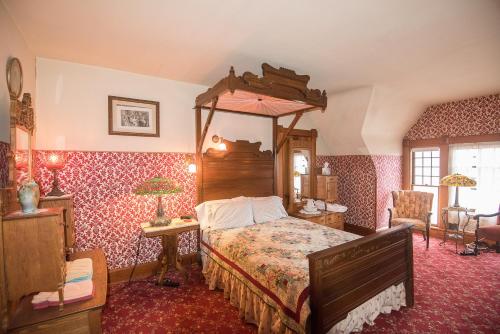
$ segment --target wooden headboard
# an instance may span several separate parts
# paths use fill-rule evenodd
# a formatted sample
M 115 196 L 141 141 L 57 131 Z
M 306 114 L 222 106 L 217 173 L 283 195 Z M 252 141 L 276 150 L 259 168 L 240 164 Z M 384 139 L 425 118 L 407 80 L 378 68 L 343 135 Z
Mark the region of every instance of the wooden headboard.
M 225 199 L 240 196 L 256 197 L 265 196 L 269 196 L 274 194 L 274 158 L 271 151 L 260 151 L 261 142 L 251 143 L 248 141 L 238 140 L 234 142 L 223 140 L 228 150 L 222 151 L 210 148 L 202 155 L 201 170 L 198 179 L 198 203 L 210 200 Z

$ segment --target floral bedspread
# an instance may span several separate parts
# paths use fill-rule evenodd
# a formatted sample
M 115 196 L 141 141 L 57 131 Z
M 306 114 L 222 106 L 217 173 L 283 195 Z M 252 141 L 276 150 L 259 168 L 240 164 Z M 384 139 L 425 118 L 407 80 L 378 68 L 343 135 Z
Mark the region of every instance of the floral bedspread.
M 296 331 L 303 332 L 307 318 L 310 313 L 308 300 L 309 272 L 307 255 L 311 253 L 357 239 L 360 236 L 303 220 L 287 217 L 280 220 L 239 228 L 216 230 L 205 230 L 202 239 L 202 251 L 213 260 L 237 277 L 248 287 L 279 312 L 280 316 L 285 324 Z

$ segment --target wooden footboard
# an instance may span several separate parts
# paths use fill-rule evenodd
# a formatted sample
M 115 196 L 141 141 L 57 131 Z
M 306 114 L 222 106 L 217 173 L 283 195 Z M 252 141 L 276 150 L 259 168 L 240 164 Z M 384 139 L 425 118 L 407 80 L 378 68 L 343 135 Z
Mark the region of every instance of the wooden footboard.
M 413 273 L 413 255 L 411 225 L 404 224 L 334 247 L 313 253 L 309 255 L 311 323 L 311 333 L 325 333 L 334 325 L 345 318 L 349 312 L 392 285 L 404 282 L 406 291 L 406 304 L 409 308 L 414 304 Z

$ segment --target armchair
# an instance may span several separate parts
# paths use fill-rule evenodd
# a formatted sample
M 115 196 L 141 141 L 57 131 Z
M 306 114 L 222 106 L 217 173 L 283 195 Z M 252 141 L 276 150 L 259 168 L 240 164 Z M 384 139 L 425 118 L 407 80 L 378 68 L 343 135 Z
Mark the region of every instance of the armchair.
M 499 207 L 499 212 L 492 214 L 479 214 L 474 216 L 473 219 L 476 220 L 476 230 L 475 234 L 476 238 L 474 248 L 474 255 L 479 255 L 479 240 L 483 238 L 495 241 L 496 243 L 496 252 L 500 254 L 500 205 Z M 495 225 L 483 226 L 479 226 L 480 218 L 494 217 L 497 216 L 497 224 Z
M 416 191 L 401 190 L 392 192 L 393 202 L 393 208 L 389 208 L 389 228 L 405 223 L 409 223 L 413 225 L 413 229 L 422 231 L 424 238 L 426 241 L 426 249 L 429 249 L 429 236 L 431 211 L 432 207 L 433 194 L 429 193 Z

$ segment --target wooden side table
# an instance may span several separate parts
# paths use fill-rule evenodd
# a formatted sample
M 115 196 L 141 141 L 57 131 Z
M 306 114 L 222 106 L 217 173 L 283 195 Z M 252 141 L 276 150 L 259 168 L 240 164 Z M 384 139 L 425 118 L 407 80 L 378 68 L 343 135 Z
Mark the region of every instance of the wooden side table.
M 183 220 L 178 218 L 174 218 L 169 226 L 161 226 L 155 227 L 148 223 L 141 224 L 142 232 L 144 236 L 148 238 L 161 237 L 162 245 L 162 254 L 160 255 L 160 259 L 161 270 L 158 279 L 158 285 L 178 286 L 178 283 L 168 279 L 164 280 L 165 275 L 171 267 L 174 267 L 182 273 L 186 282 L 188 279 L 188 273 L 182 264 L 177 250 L 178 248 L 178 234 L 183 232 L 194 231 L 198 231 L 199 236 L 199 224 L 195 219 Z

